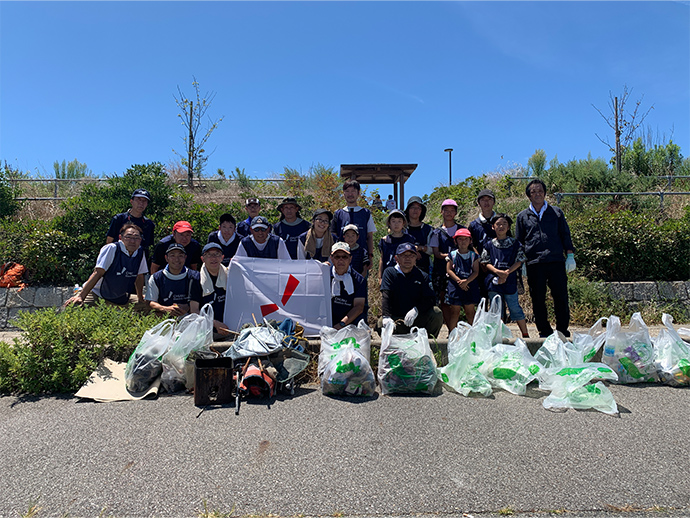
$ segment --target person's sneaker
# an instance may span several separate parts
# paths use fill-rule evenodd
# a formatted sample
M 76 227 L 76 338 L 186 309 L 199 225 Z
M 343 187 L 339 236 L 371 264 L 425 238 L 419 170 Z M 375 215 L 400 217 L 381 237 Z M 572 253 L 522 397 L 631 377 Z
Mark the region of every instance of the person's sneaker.
M 559 331 L 567 338 L 568 338 L 572 335 L 571 334 L 569 330 L 564 330 L 566 331 Z

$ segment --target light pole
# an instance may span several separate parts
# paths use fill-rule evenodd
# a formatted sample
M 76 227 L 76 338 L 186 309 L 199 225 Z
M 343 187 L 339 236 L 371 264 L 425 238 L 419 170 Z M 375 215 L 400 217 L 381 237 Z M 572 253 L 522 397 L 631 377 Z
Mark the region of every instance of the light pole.
M 453 149 L 452 148 L 448 148 L 443 151 L 449 153 L 449 186 L 453 185 L 452 184 L 452 153 Z

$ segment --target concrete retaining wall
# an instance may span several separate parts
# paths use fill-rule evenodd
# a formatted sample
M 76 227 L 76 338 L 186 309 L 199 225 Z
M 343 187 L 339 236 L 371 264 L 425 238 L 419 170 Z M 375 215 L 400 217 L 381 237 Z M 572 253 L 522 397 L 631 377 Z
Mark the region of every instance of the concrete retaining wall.
M 37 309 L 60 306 L 73 295 L 73 286 L 62 286 L 54 287 L 48 286 L 46 287 L 28 287 L 21 290 L 17 288 L 0 288 L 0 329 L 15 329 L 11 322 L 16 316 L 19 311 L 33 311 Z M 614 298 L 625 300 L 633 310 L 637 310 L 644 304 L 653 301 L 672 301 L 681 302 L 690 309 L 690 281 L 660 282 L 622 282 L 596 283 L 603 289 L 607 289 L 610 295 Z

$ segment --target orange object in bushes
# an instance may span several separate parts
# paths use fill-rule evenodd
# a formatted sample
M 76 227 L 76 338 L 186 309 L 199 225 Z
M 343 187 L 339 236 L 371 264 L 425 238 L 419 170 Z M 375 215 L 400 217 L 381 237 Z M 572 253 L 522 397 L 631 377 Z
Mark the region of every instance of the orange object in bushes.
M 20 264 L 12 262 L 8 262 L 0 267 L 0 287 L 20 287 L 20 291 L 27 285 L 21 280 L 26 270 L 24 266 Z

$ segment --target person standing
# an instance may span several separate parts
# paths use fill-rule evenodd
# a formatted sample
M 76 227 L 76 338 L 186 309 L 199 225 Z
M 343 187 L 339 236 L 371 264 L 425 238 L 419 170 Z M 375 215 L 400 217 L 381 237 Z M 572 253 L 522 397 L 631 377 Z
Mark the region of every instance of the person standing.
M 240 241 L 245 236 L 239 235 L 236 231 L 236 220 L 231 214 L 227 213 L 220 216 L 219 229 L 210 233 L 207 239 L 207 243 L 217 243 L 221 247 L 223 254 L 223 265 L 228 266 L 231 259 L 236 252 Z M 203 250 L 202 252 L 202 260 L 203 258 Z
M 457 203 L 451 199 L 447 199 L 442 202 L 441 209 L 443 221 L 442 226 L 434 230 L 430 237 L 430 241 L 429 245 L 432 247 L 434 258 L 432 279 L 434 290 L 438 297 L 439 305 L 443 314 L 444 322 L 447 327 L 449 332 L 453 329 L 452 325 L 452 312 L 450 307 L 445 301 L 448 280 L 446 266 L 446 259 L 451 251 L 456 249 L 456 244 L 454 240 L 454 236 L 458 229 L 465 227 L 459 225 L 454 221 L 457 214 Z
M 234 258 L 243 257 L 281 259 L 292 260 L 285 243 L 279 236 L 270 233 L 270 225 L 267 219 L 262 216 L 257 216 L 252 220 L 251 229 L 250 228 L 251 235 L 246 237 L 241 240 Z
M 236 230 L 239 235 L 243 237 L 247 237 L 251 235 L 251 224 L 252 220 L 260 214 L 261 208 L 261 204 L 259 198 L 247 198 L 245 204 L 245 209 L 248 215 L 246 219 L 240 222 L 237 226 Z
M 299 236 L 298 252 L 298 257 L 308 259 L 314 259 L 321 262 L 328 262 L 332 247 L 337 241 L 337 237 L 331 232 L 330 227 L 333 216 L 331 212 L 325 209 L 318 209 L 313 213 L 312 222 L 312 227 L 307 231 L 303 233 Z
M 380 253 L 380 258 L 378 278 L 380 284 L 384 272 L 386 268 L 396 265 L 395 257 L 398 246 L 403 243 L 415 243 L 414 238 L 406 232 L 407 221 L 403 212 L 397 209 L 392 209 L 389 214 L 386 221 L 389 232 L 385 237 L 381 238 L 378 244 Z
M 541 337 L 547 337 L 553 332 L 547 315 L 546 298 L 547 285 L 551 292 L 556 318 L 556 329 L 568 338 L 570 334 L 568 329 L 570 316 L 567 286 L 567 273 L 575 270 L 574 249 L 568 224 L 561 209 L 550 205 L 545 198 L 547 190 L 544 182 L 538 178 L 528 182 L 525 192 L 530 201 L 530 206 L 518 214 L 515 227 L 516 239 L 523 245 L 526 258 L 526 273 L 536 326 Z
M 419 196 L 413 196 L 408 201 L 405 213 L 408 223 L 407 231 L 415 240 L 415 244 L 420 256 L 417 262 L 417 267 L 429 275 L 431 274 L 431 261 L 430 259 L 433 254 L 432 248 L 429 244 L 429 240 L 434 228 L 430 225 L 423 222 L 426 215 L 427 209 Z
M 480 255 L 482 254 L 484 241 L 495 238 L 496 234 L 491 223 L 492 218 L 496 215 L 494 208 L 496 200 L 493 191 L 489 189 L 483 189 L 477 194 L 476 202 L 480 209 L 480 213 L 478 217 L 468 224 L 468 228 L 472 236 L 472 243 L 476 252 Z
M 396 209 L 396 203 L 394 199 L 393 200 L 393 195 L 388 195 L 388 198 L 385 205 L 386 211 L 390 211 Z
M 358 242 L 361 247 L 366 249 L 369 255 L 370 263 L 373 257 L 373 234 L 377 230 L 371 214 L 369 210 L 358 205 L 361 189 L 360 184 L 355 180 L 348 180 L 343 185 L 343 195 L 347 204 L 344 208 L 339 209 L 335 212 L 332 226 L 333 233 L 335 233 L 339 240 L 343 239 L 344 228 L 350 224 L 355 224 L 358 228 Z
M 285 197 L 277 207 L 277 209 L 281 214 L 280 220 L 273 226 L 274 233 L 284 240 L 292 259 L 298 259 L 298 250 L 299 236 L 308 231 L 311 227 L 310 223 L 301 218 L 300 211 L 302 207 L 297 202 L 295 198 L 291 197 Z
M 141 230 L 141 247 L 148 261 L 150 248 L 154 243 L 154 236 L 155 226 L 154 222 L 145 216 L 144 214 L 151 200 L 151 194 L 145 189 L 140 188 L 133 191 L 130 200 L 131 208 L 123 213 L 116 214 L 111 220 L 110 226 L 106 236 L 106 245 L 118 241 L 121 229 L 125 223 L 131 223 L 137 225 Z

